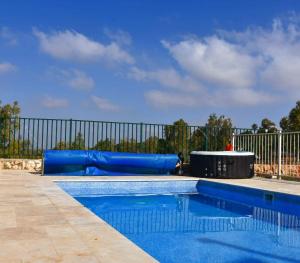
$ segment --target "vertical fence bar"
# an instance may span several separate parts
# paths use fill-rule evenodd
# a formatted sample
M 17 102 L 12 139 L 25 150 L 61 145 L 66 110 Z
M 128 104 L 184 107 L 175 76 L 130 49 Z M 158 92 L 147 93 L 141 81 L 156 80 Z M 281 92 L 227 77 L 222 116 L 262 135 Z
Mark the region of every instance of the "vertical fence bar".
M 16 123 L 17 119 L 15 118 L 14 117 L 13 126 L 13 156 L 16 157 L 15 154 L 16 156 L 16 150 L 15 152 L 16 148 L 15 150 L 16 144 Z
M 207 131 L 208 129 L 206 125 L 205 127 L 205 151 L 209 150 L 208 149 L 208 135 Z
M 18 157 L 20 158 L 21 153 L 20 148 L 21 133 L 21 118 L 18 118 Z
M 22 145 L 23 143 L 22 149 L 23 155 L 26 156 L 26 153 L 28 146 L 25 146 L 29 144 L 29 142 L 28 142 L 26 133 L 27 129 L 26 127 L 28 127 L 25 125 L 29 125 L 27 123 L 28 123 L 28 119 L 23 118 L 25 119 L 23 119 L 23 124 L 22 139 Z M 26 121 L 27 119 L 27 122 Z
M 30 120 L 32 119 L 28 119 L 27 130 L 27 137 L 28 143 L 27 141 L 28 144 L 27 149 L 26 153 L 27 151 L 27 157 L 29 157 L 30 139 L 29 140 L 30 136 L 30 132 L 29 134 L 30 130 Z
M 40 121 L 38 118 L 37 123 L 37 131 L 36 146 L 36 156 L 39 156 L 39 142 L 40 132 L 40 128 L 39 123 L 40 125 Z
M 7 124 L 8 129 L 7 130 L 9 138 L 8 139 L 7 149 L 8 157 L 11 153 L 12 149 L 12 137 L 13 139 L 11 130 L 12 124 L 12 120 L 10 119 L 8 119 L 8 126 Z
M 87 149 L 90 149 L 90 139 L 91 135 L 90 137 L 91 133 L 90 135 L 91 130 L 90 132 L 90 126 L 91 122 L 89 120 L 88 123 L 88 130 L 87 137 L 88 135 L 87 145 Z
M 127 122 L 126 127 L 126 149 L 127 147 L 126 151 L 128 152 L 131 152 L 131 149 L 129 149 L 129 125 Z
M 32 146 L 31 147 L 31 159 L 33 157 L 34 143 L 34 130 L 35 132 L 34 128 L 35 124 L 35 119 L 32 119 L 32 129 L 31 142 Z
M 281 164 L 282 148 L 282 133 L 281 129 L 278 133 L 278 174 L 277 179 L 279 179 L 280 181 L 281 177 Z
M 50 144 L 51 146 L 50 147 L 52 150 L 53 146 L 53 119 L 51 119 L 51 125 L 50 140 Z
M 140 152 L 142 152 L 142 147 L 143 133 L 143 123 L 140 123 Z

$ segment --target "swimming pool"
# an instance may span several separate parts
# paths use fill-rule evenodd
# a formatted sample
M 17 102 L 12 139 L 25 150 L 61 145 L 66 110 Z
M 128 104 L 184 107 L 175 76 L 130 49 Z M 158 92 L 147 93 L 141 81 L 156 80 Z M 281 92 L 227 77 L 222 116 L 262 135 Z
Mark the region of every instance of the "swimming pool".
M 58 184 L 81 203 L 147 252 L 161 262 L 252 262 L 300 262 L 300 198 L 296 196 L 210 182 L 194 180 L 196 181 L 171 181 L 109 182 L 59 182 Z

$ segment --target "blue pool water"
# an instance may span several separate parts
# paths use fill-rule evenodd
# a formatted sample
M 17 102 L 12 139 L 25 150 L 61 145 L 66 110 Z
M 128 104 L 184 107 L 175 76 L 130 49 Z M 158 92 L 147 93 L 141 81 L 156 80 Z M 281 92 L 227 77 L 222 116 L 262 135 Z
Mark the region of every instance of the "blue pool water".
M 164 190 L 160 189 L 159 193 L 152 194 L 144 188 L 144 193 L 120 193 L 112 191 L 113 195 L 101 195 L 101 190 L 96 194 L 91 194 L 87 183 L 85 190 L 81 189 L 81 195 L 74 195 L 74 183 L 61 183 L 61 187 L 71 194 L 80 202 L 159 261 L 168 263 L 197 262 L 232 262 L 236 263 L 249 262 L 300 262 L 300 201 L 296 197 L 280 194 L 215 184 L 200 184 L 194 181 L 194 192 L 190 186 L 185 185 L 181 190 L 177 187 L 175 192 L 169 184 Z M 152 190 L 154 183 L 148 182 Z M 102 189 L 94 184 L 94 188 Z

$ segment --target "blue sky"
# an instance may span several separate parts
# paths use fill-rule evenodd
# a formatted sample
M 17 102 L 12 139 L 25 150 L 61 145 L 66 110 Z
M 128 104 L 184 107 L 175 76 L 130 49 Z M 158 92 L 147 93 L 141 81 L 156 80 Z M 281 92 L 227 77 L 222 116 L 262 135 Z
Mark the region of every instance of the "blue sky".
M 0 90 L 2 103 L 8 103 L 18 99 L 22 108 L 22 116 L 33 117 L 67 118 L 139 122 L 170 123 L 177 119 L 182 118 L 192 124 L 204 124 L 210 113 L 224 114 L 232 118 L 236 126 L 247 127 L 267 116 L 277 122 L 286 115 L 300 97 L 300 1 L 279 1 L 274 0 L 224 1 L 127 0 L 117 1 L 76 1 L 3 1 L 0 10 Z

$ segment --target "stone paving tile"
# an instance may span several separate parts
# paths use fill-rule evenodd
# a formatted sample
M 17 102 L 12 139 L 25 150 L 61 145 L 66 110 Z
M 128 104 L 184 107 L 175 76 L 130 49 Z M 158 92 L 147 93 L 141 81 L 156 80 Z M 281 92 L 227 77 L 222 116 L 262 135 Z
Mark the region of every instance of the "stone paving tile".
M 97 258 L 94 256 L 87 255 L 75 254 L 74 255 L 70 254 L 71 255 L 65 255 L 61 257 L 60 258 L 57 262 L 68 263 L 72 262 L 73 263 L 94 263 L 99 262 Z
M 13 207 L 5 206 L 0 206 L 0 230 L 3 229 L 7 228 L 16 227 L 16 216 L 15 211 Z
M 34 239 L 47 238 L 46 230 L 42 227 L 32 226 L 28 226 L 26 227 L 12 227 L 4 228 L 0 229 L 0 239 L 1 241 L 10 240 L 30 240 Z
M 56 250 L 53 244 L 49 238 L 41 238 L 37 239 L 31 239 L 23 240 L 20 242 L 24 249 L 25 249 L 26 253 L 26 254 L 21 256 L 24 262 L 33 262 L 31 261 L 40 262 L 54 262 L 58 260 L 59 259 L 59 255 Z
M 22 244 L 19 240 L 0 240 L 0 248 L 1 246 L 0 253 L 0 263 L 15 262 L 23 262 L 23 256 L 27 255 L 26 254 L 26 251 Z
M 33 225 L 37 226 L 52 225 L 62 225 L 67 223 L 66 219 L 59 214 L 55 214 L 57 215 L 46 215 L 40 216 L 42 215 L 24 216 L 18 216 L 18 214 L 16 218 L 18 227 L 19 226 L 23 226 L 24 227 Z

